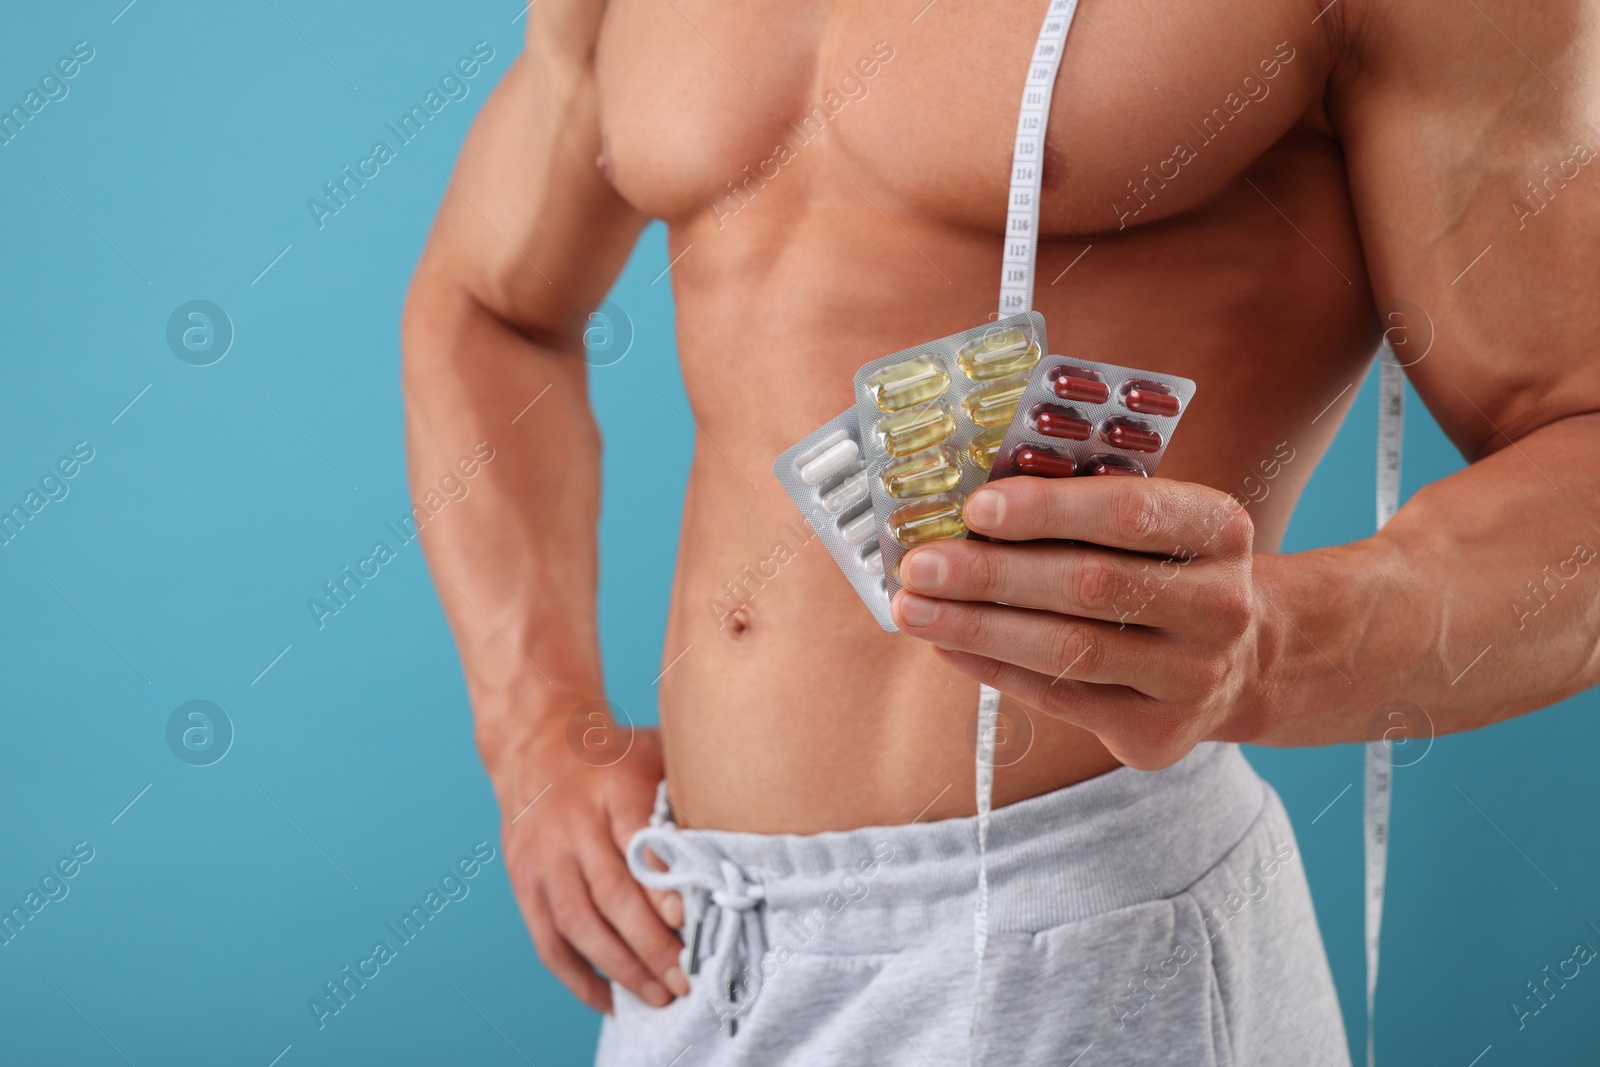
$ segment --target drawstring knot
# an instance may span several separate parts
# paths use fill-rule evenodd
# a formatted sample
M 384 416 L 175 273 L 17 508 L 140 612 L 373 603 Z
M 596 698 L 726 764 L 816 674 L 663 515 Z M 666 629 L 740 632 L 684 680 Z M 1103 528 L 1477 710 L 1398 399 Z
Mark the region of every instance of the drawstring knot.
M 737 1028 L 737 1016 L 747 1010 L 762 986 L 761 961 L 765 954 L 765 935 L 760 907 L 765 903 L 765 887 L 735 863 L 671 823 L 659 806 L 650 826 L 637 832 L 627 848 L 627 864 L 639 883 L 656 890 L 678 892 L 682 896 L 689 936 L 686 946 L 688 975 L 695 976 L 705 968 L 711 981 L 707 994 L 707 1004 L 733 1037 Z M 654 853 L 668 869 L 658 870 L 646 860 L 646 850 Z
M 710 889 L 710 899 L 719 907 L 739 911 L 746 911 L 761 905 L 765 896 L 764 886 L 748 879 L 740 868 L 729 860 L 720 861 L 719 868 L 723 881 L 722 887 Z

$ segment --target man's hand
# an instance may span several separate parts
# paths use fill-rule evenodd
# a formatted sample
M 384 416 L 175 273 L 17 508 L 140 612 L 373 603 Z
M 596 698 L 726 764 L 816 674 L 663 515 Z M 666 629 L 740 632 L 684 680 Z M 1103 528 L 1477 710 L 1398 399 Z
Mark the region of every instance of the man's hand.
M 536 739 L 493 761 L 495 783 L 503 814 L 502 838 L 514 893 L 543 963 L 589 1007 L 609 1013 L 612 1005 L 611 989 L 595 969 L 658 1008 L 689 992 L 689 984 L 678 963 L 682 943 L 674 931 L 684 920 L 679 896 L 646 890 L 632 877 L 624 858 L 627 841 L 648 822 L 663 764 L 655 730 L 635 729 L 628 754 L 612 766 L 589 766 L 567 749 L 564 737 Z
M 970 530 L 1011 543 L 948 541 L 916 548 L 902 559 L 894 614 L 904 633 L 933 642 L 949 664 L 1033 707 L 1094 732 L 1118 760 L 1139 769 L 1156 769 L 1174 763 L 1232 719 L 1248 716 L 1259 681 L 1259 620 L 1252 578 L 1253 523 L 1234 497 L 1208 487 L 1164 480 L 1111 477 L 1052 480 L 1018 476 L 991 484 L 970 495 L 963 513 Z

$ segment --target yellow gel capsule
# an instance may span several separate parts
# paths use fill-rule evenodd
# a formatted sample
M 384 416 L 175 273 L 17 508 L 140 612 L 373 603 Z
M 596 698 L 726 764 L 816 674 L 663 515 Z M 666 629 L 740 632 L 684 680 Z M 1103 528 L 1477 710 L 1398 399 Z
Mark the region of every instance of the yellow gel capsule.
M 968 446 L 968 453 L 973 462 L 985 470 L 991 470 L 997 453 L 1009 428 L 1008 424 L 989 427 L 973 437 Z
M 942 497 L 905 505 L 891 514 L 889 523 L 891 531 L 901 545 L 908 547 L 935 540 L 961 537 L 967 532 L 962 520 L 960 499 Z
M 957 361 L 963 372 L 972 380 L 979 381 L 995 379 L 1027 370 L 1037 364 L 1041 355 L 1040 348 L 1029 331 L 1017 326 L 989 331 L 960 350 Z
M 948 390 L 950 382 L 949 375 L 938 361 L 930 358 L 916 358 L 882 368 L 868 380 L 867 387 L 879 409 L 890 414 L 935 400 Z
M 948 446 L 915 454 L 895 460 L 886 465 L 881 475 L 886 490 L 890 496 L 900 499 L 933 495 L 951 490 L 960 482 L 961 474 L 957 453 Z
M 877 432 L 881 447 L 891 455 L 903 456 L 935 446 L 951 436 L 956 425 L 953 413 L 942 404 L 929 407 L 914 408 L 888 417 L 878 423 Z
M 962 403 L 963 411 L 972 422 L 981 427 L 991 427 L 1011 422 L 1027 383 L 1026 376 L 1019 376 L 996 382 L 973 391 Z

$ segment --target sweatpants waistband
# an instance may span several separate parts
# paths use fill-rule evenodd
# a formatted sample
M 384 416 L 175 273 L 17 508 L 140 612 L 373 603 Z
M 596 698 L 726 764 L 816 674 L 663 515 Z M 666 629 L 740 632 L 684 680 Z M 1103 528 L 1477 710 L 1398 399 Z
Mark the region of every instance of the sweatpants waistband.
M 1087 781 L 994 810 L 989 833 L 990 930 L 1038 931 L 1181 893 L 1213 867 L 1248 831 L 1266 802 L 1266 787 L 1233 744 L 1205 743 L 1172 767 L 1148 773 L 1124 767 Z M 806 952 L 895 952 L 926 939 L 930 929 L 970 924 L 978 870 L 977 819 L 970 817 L 806 835 L 774 835 L 658 826 L 680 841 L 669 863 L 682 875 L 691 868 L 752 887 L 761 897 L 770 924 L 825 908 L 828 920 L 807 938 Z

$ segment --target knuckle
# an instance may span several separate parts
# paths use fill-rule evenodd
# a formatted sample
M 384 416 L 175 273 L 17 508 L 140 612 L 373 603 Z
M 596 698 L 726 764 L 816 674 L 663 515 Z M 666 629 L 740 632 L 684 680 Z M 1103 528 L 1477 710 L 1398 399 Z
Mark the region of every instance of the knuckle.
M 621 952 L 614 951 L 608 954 L 606 963 L 600 968 L 603 972 L 626 987 L 637 995 L 643 995 L 645 984 L 654 981 L 653 977 L 642 962 L 632 955 Z
M 1230 582 L 1225 589 L 1216 599 L 1217 609 L 1223 623 L 1227 637 L 1231 640 L 1236 640 L 1247 631 L 1254 616 L 1254 603 L 1250 588 L 1244 583 Z
M 1067 494 L 1061 491 L 1061 486 L 1057 480 L 1024 478 L 1013 479 L 1020 491 L 1017 498 L 1017 512 L 1029 517 L 1026 531 L 1037 536 L 1047 535 L 1048 531 L 1070 526 L 1072 518 L 1067 501 Z
M 993 628 L 992 622 L 986 620 L 987 613 L 982 610 L 964 605 L 946 605 L 943 610 L 947 619 L 948 632 L 957 643 L 969 647 L 983 647 Z
M 1202 658 L 1190 668 L 1188 673 L 1201 698 L 1210 697 L 1223 689 L 1226 685 L 1229 673 L 1228 666 L 1221 658 L 1208 656 Z
M 1051 711 L 1052 689 L 1051 679 L 1033 672 L 1019 671 L 1009 681 L 1003 692 L 1020 706 L 1011 713 L 1015 722 L 1018 715 L 1030 724 L 1036 722 L 1029 710 L 1049 715 Z M 1002 708 L 1003 713 L 1008 709 Z
M 962 669 L 980 683 L 989 685 L 996 688 L 1004 688 L 1006 683 L 1006 665 L 992 657 L 980 654 L 976 662 L 968 664 Z
M 656 970 L 663 971 L 677 962 L 682 945 L 678 938 L 659 926 L 650 926 L 642 940 L 643 952 L 649 956 Z
M 1040 683 L 1041 691 L 1029 702 L 1047 715 L 1065 719 L 1082 700 L 1073 686 L 1064 681 L 1060 684 L 1047 680 Z
M 1063 624 L 1056 635 L 1053 650 L 1054 662 L 1059 665 L 1058 669 L 1075 678 L 1090 678 L 1098 676 L 1105 655 L 1100 647 L 1081 626 Z
M 1138 480 L 1130 479 L 1119 482 L 1119 489 L 1111 502 L 1109 515 L 1113 531 L 1121 541 L 1140 543 L 1147 541 L 1156 535 L 1163 527 L 1166 509 L 1158 491 L 1147 484 L 1127 484 Z
M 1217 539 L 1221 548 L 1230 553 L 1248 552 L 1254 547 L 1254 523 L 1249 511 L 1233 497 L 1225 495 L 1219 505 L 1221 516 L 1217 529 Z
M 565 933 L 573 929 L 576 924 L 577 911 L 566 896 L 553 895 L 549 901 L 550 920 L 555 930 Z
M 590 883 L 592 898 L 603 913 L 610 915 L 620 912 L 630 901 L 634 884 L 630 878 L 615 872 L 605 872 L 594 875 Z
M 588 911 L 579 901 L 575 894 L 566 892 L 549 892 L 548 897 L 548 905 L 551 922 L 554 928 L 563 935 L 568 935 L 582 930 L 587 927 Z
M 1161 708 L 1149 715 L 1141 731 L 1138 748 L 1142 769 L 1162 769 L 1180 760 L 1187 750 L 1185 743 L 1187 725 L 1185 717 L 1172 708 Z
M 1083 556 L 1071 567 L 1069 573 L 1069 594 L 1076 603 L 1091 609 L 1109 609 L 1122 597 L 1122 581 L 1115 568 L 1103 559 L 1092 556 Z
M 657 974 L 663 975 L 674 967 L 686 962 L 683 943 L 671 937 L 665 939 L 651 950 L 649 968 Z
M 965 582 L 961 583 L 967 592 L 975 594 L 988 594 L 998 588 L 1004 577 L 1004 566 L 997 553 L 984 550 L 980 543 L 972 543 L 975 550 L 966 553 Z

